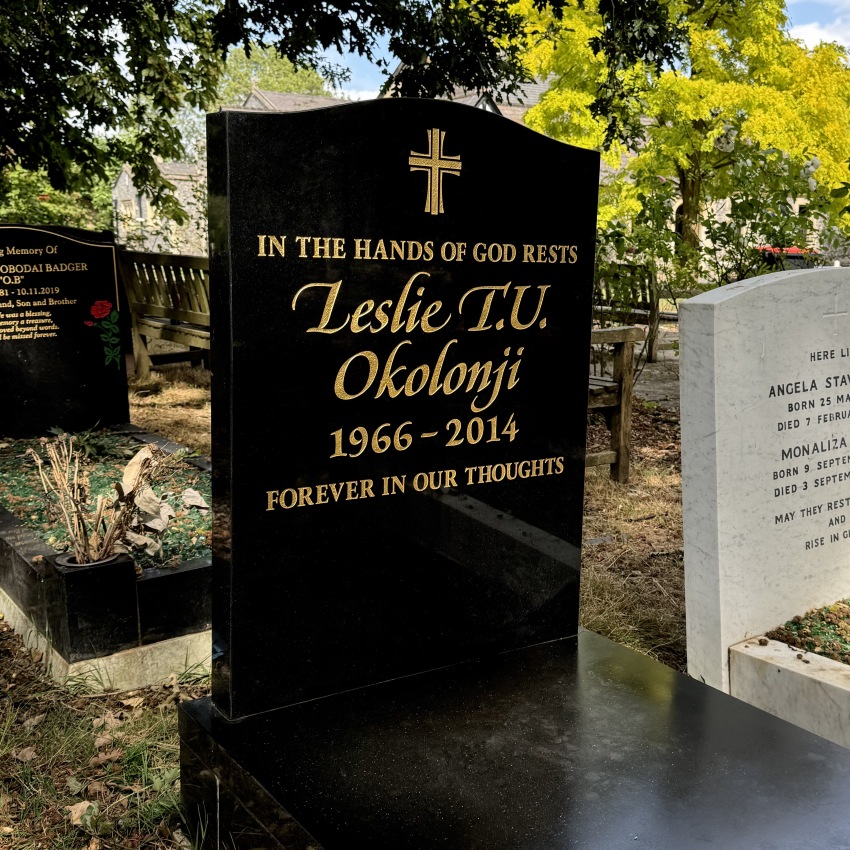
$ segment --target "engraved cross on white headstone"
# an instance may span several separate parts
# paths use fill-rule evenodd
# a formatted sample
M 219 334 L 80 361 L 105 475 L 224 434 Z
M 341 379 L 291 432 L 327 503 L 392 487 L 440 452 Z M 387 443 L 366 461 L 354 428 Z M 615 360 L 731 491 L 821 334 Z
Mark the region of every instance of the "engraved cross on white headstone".
M 847 311 L 838 311 L 838 296 L 836 293 L 835 298 L 835 307 L 833 312 L 828 312 L 823 314 L 824 318 L 835 318 L 835 326 L 834 335 L 838 335 L 838 321 L 839 317 L 845 316 L 849 315 Z

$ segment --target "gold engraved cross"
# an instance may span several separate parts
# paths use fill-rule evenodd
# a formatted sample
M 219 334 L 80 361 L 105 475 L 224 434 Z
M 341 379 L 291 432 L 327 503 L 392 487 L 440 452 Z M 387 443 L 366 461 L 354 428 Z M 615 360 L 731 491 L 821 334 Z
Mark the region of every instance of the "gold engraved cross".
M 460 155 L 454 156 L 448 156 L 443 153 L 443 144 L 446 133 L 437 128 L 427 130 L 428 138 L 428 152 L 424 154 L 411 151 L 409 161 L 411 171 L 428 171 L 428 192 L 426 197 L 425 212 L 436 215 L 444 212 L 442 194 L 442 179 L 444 174 L 448 174 L 458 176 L 461 169 Z

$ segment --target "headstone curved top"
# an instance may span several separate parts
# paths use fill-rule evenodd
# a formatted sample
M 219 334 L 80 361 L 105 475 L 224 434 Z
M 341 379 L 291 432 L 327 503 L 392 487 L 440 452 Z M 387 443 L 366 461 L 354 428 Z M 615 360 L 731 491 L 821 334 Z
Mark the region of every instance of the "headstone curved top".
M 214 548 L 215 701 L 226 714 L 236 717 L 493 652 L 576 633 L 589 340 L 599 155 L 565 145 L 483 110 L 450 102 L 391 99 L 281 115 L 229 111 L 208 117 L 211 240 L 214 499 L 218 531 Z

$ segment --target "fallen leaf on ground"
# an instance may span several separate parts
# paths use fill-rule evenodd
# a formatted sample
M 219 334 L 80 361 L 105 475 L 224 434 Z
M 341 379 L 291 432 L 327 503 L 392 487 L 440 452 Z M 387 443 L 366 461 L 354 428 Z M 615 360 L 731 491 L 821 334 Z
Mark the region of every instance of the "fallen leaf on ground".
M 113 729 L 121 725 L 121 719 L 117 717 L 111 712 L 107 712 L 104 716 L 97 718 L 92 721 L 94 728 L 100 728 Z
M 13 757 L 19 761 L 24 762 L 29 762 L 36 758 L 37 753 L 35 747 L 30 746 L 13 752 Z
M 128 792 L 136 794 L 142 794 L 145 790 L 144 786 L 137 784 L 132 784 L 130 785 L 116 785 L 117 790 Z
M 182 499 L 184 504 L 191 507 L 195 507 L 203 512 L 209 510 L 209 506 L 202 496 L 198 491 L 191 488 L 188 488 L 182 492 Z
M 108 752 L 103 753 L 91 758 L 89 761 L 89 766 L 97 766 L 112 762 L 118 761 L 122 757 L 123 753 L 120 749 L 114 749 Z
M 41 723 L 44 719 L 46 715 L 45 714 L 42 714 L 31 717 L 28 717 L 23 723 L 24 728 L 28 730 L 32 730 Z
M 92 796 L 101 795 L 105 796 L 109 791 L 109 790 L 105 783 L 99 780 L 94 780 L 88 784 L 86 791 L 88 795 Z
M 82 820 L 90 808 L 94 806 L 95 804 L 89 801 L 82 801 L 82 802 L 69 806 L 65 807 L 72 825 L 81 825 Z
M 128 707 L 132 708 L 136 708 L 144 703 L 144 697 L 135 697 L 128 699 L 121 700 L 121 704 Z
M 72 794 L 77 794 L 81 792 L 85 787 L 85 783 L 72 776 L 66 777 L 66 785 Z

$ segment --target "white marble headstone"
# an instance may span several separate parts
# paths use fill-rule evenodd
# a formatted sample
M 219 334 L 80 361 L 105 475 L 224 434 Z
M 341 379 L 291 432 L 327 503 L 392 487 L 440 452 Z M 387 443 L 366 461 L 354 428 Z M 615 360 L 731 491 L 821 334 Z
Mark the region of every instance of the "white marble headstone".
M 688 670 L 691 676 L 728 692 L 729 647 L 784 623 L 793 616 L 850 596 L 850 269 L 828 268 L 784 272 L 729 285 L 694 298 L 680 305 L 682 461 Z

